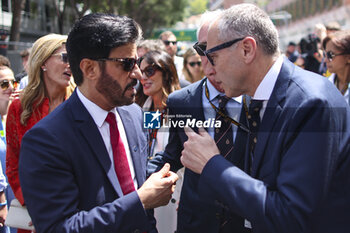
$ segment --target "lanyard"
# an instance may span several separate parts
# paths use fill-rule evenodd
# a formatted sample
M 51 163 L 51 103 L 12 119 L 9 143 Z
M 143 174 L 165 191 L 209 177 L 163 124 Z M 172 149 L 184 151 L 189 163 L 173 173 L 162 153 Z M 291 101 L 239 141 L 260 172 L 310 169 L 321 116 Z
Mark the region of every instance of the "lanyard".
M 152 159 L 154 150 L 157 137 L 158 129 L 149 129 L 149 134 L 150 138 L 149 143 L 149 154 L 148 158 L 151 159 Z M 163 121 L 164 114 L 165 112 L 165 108 L 162 112 L 161 117 L 161 124 Z
M 235 125 L 239 128 L 248 133 L 250 133 L 249 129 L 245 126 L 233 119 L 231 117 L 224 113 L 219 109 L 210 101 L 209 92 L 207 85 L 207 79 L 205 82 L 205 93 L 206 97 L 208 100 L 211 106 L 218 114 L 226 119 L 231 121 L 231 123 Z M 248 109 L 246 103 L 246 99 L 244 96 L 243 100 L 244 110 L 247 117 L 248 117 Z

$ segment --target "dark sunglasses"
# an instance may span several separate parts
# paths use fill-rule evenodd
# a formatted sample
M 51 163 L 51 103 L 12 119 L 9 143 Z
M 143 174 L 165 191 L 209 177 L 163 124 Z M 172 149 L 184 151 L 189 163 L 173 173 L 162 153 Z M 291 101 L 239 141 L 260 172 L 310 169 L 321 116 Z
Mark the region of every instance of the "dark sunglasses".
M 205 56 L 205 53 L 204 52 L 206 49 L 207 44 L 206 43 L 202 43 L 196 42 L 193 46 L 193 47 L 196 51 L 198 55 L 203 56 Z
M 189 62 L 188 64 L 192 67 L 194 67 L 196 65 L 201 66 L 201 61 L 197 61 L 199 62 Z
M 54 54 L 51 56 L 60 56 L 61 61 L 64 63 L 68 63 L 68 58 L 67 53 L 57 53 L 59 54 Z
M 17 84 L 18 83 L 14 80 L 9 80 L 5 79 L 0 81 L 0 86 L 3 91 L 7 90 L 10 86 L 10 82 L 14 88 L 15 88 L 15 87 Z
M 347 53 L 342 53 L 336 54 L 331 51 L 329 51 L 325 53 L 326 57 L 329 61 L 332 61 L 334 57 L 341 55 L 345 55 Z
M 171 42 L 174 46 L 175 45 L 177 44 L 177 41 L 171 41 L 165 40 L 163 41 L 166 46 L 170 45 Z
M 204 51 L 205 56 L 206 56 L 212 65 L 215 66 L 214 63 L 213 59 L 210 55 L 210 53 L 211 53 L 227 48 L 240 41 L 244 39 L 245 37 L 236 39 L 223 43 L 208 50 Z
M 144 68 L 146 69 L 141 70 L 142 76 L 144 73 L 147 77 L 148 78 L 152 77 L 158 69 L 159 71 L 160 69 L 160 67 L 154 64 L 150 65 L 148 65 L 148 66 Z
M 118 62 L 122 64 L 124 71 L 129 72 L 133 70 L 136 64 L 139 66 L 140 66 L 141 60 L 140 58 L 136 59 L 137 58 L 99 58 L 101 59 L 96 59 L 94 60 L 101 61 L 109 61 Z

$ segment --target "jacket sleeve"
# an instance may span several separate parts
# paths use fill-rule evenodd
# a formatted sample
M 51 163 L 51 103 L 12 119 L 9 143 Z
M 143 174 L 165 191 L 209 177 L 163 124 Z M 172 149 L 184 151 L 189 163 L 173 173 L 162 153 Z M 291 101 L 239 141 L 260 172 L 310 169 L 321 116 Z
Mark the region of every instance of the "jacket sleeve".
M 138 229 L 140 232 L 150 230 L 151 227 L 146 213 L 140 201 L 136 191 L 132 192 L 109 203 L 105 203 L 95 207 L 93 202 L 90 210 L 85 210 L 79 209 L 79 204 L 80 200 L 84 194 L 79 190 L 79 186 L 75 178 L 75 171 L 72 165 L 71 159 L 65 151 L 64 145 L 61 145 L 57 137 L 44 126 L 35 127 L 28 131 L 22 140 L 21 153 L 19 167 L 19 174 L 23 193 L 29 213 L 31 216 L 37 233 L 66 232 L 132 232 Z
M 22 205 L 24 205 L 24 201 L 20 184 L 18 172 L 18 168 L 20 151 L 20 145 L 21 145 L 19 132 L 20 118 L 20 102 L 17 98 L 10 106 L 8 111 L 6 123 L 6 139 L 7 143 L 6 154 L 6 174 L 8 178 L 9 183 L 12 189 L 15 196 Z
M 203 198 L 219 203 L 224 207 L 242 216 L 250 221 L 254 229 L 258 229 L 257 232 L 263 232 L 276 233 L 280 232 L 293 233 L 307 231 L 308 221 L 324 206 L 324 201 L 329 194 L 330 186 L 337 173 L 336 169 L 341 167 L 339 156 L 348 157 L 349 147 L 345 142 L 349 142 L 349 127 L 346 123 L 345 117 L 349 117 L 349 111 L 345 110 L 346 114 L 340 114 L 336 111 L 332 111 L 330 107 L 319 101 L 315 101 L 307 106 L 301 106 L 293 115 L 293 120 L 288 121 L 290 127 L 271 132 L 269 136 L 278 138 L 278 142 L 269 141 L 267 146 L 270 153 L 265 154 L 262 163 L 265 170 L 264 177 L 253 178 L 227 161 L 221 156 L 215 156 L 206 164 L 200 177 L 199 190 Z M 276 174 L 275 184 L 272 185 L 263 181 L 271 172 Z

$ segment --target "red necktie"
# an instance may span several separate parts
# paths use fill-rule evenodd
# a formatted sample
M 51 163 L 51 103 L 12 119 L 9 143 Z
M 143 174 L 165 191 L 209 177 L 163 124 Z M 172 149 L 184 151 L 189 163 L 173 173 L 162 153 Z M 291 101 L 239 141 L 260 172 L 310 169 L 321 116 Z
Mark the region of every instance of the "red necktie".
M 114 166 L 120 185 L 124 195 L 125 195 L 135 190 L 134 183 L 131 174 L 124 146 L 118 130 L 115 113 L 109 112 L 106 118 L 106 122 L 109 124 L 110 132 L 110 139 L 112 147 L 113 154 Z

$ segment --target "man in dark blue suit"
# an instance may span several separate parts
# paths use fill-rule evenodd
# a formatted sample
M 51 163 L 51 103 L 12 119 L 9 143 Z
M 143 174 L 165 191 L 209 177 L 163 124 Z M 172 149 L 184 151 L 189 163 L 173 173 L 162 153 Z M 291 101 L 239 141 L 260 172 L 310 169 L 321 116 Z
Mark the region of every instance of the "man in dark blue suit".
M 157 232 L 153 216 L 149 210 L 165 204 L 170 200 L 177 176 L 171 172 L 168 164 L 146 180 L 147 138 L 142 128 L 142 113 L 140 108 L 133 103 L 135 92 L 133 87 L 141 76 L 136 57 L 136 43 L 140 38 L 140 26 L 130 18 L 104 14 L 91 14 L 84 17 L 75 24 L 68 37 L 67 49 L 70 66 L 76 83 L 78 87 L 70 98 L 36 125 L 23 137 L 20 158 L 20 180 L 24 198 L 37 232 Z
M 225 90 L 225 94 L 230 97 L 247 94 L 252 97 L 251 105 L 261 104 L 247 110 L 250 130 L 249 141 L 246 151 L 246 163 L 244 171 L 233 165 L 218 155 L 219 151 L 211 137 L 201 128 L 198 134 L 188 127 L 185 131 L 189 139 L 184 144 L 181 160 L 185 167 L 200 175 L 198 186 L 201 199 L 211 203 L 220 203 L 230 211 L 245 218 L 245 227 L 256 233 L 327 233 L 331 232 L 344 233 L 349 231 L 350 227 L 350 110 L 340 94 L 325 78 L 299 68 L 281 56 L 278 47 L 278 33 L 267 14 L 253 4 L 239 4 L 230 8 L 211 24 L 208 34 L 208 42 L 205 54 L 216 72 L 215 78 Z
M 211 103 L 218 107 L 219 103 L 218 96 L 224 96 L 223 89 L 214 81 L 215 70 L 209 65 L 207 59 L 202 52 L 205 50 L 207 39 L 207 33 L 210 24 L 222 11 L 212 11 L 202 15 L 201 20 L 201 24 L 198 30 L 198 43 L 194 46 L 201 57 L 203 67 L 206 77 L 200 81 L 173 93 L 168 97 L 167 106 L 169 110 L 169 116 L 179 116 L 172 121 L 185 121 L 190 118 L 199 121 L 203 121 L 216 118 L 216 112 Z M 238 232 L 242 233 L 246 231 L 243 225 L 244 219 L 232 213 L 227 212 L 221 205 L 204 201 L 199 198 L 198 185 L 199 175 L 186 168 L 183 183 L 178 210 L 177 229 L 177 233 L 192 232 L 190 233 L 203 232 L 220 233 L 227 232 Z M 166 163 L 170 163 L 173 171 L 175 171 L 183 167 L 180 160 L 183 144 L 187 139 L 183 128 L 179 127 L 174 127 L 170 129 L 169 142 L 164 152 L 157 154 L 148 164 L 148 174 L 160 169 Z M 246 136 L 244 131 L 231 124 L 234 146 L 229 161 L 239 167 L 243 168 L 244 164 L 243 158 L 245 141 Z M 242 113 L 242 97 L 231 98 L 226 105 L 227 112 L 228 116 L 239 121 L 245 120 L 244 111 Z M 214 131 L 212 127 L 208 129 L 211 137 L 215 138 Z M 208 96 L 205 95 L 208 90 Z

